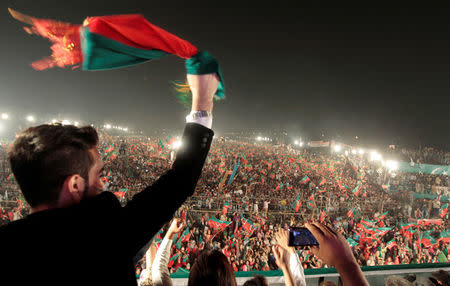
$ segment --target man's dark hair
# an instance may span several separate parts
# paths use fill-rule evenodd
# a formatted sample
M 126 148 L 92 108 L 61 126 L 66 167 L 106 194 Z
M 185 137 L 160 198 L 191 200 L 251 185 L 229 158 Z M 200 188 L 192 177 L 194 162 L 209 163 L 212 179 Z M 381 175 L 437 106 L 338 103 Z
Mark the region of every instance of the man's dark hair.
M 98 135 L 95 129 L 89 126 L 83 127 L 78 127 L 70 125 L 52 124 L 47 124 L 28 128 L 19 135 L 11 147 L 8 151 L 8 157 L 12 171 L 27 202 L 33 207 L 43 204 L 48 204 L 52 205 L 57 202 L 62 186 L 67 177 L 74 174 L 78 174 L 88 181 L 88 173 L 94 161 L 88 151 L 97 145 L 98 141 Z
M 267 286 L 269 285 L 267 280 L 264 276 L 255 274 L 253 278 L 246 281 L 243 285 L 244 286 Z
M 188 286 L 236 286 L 236 280 L 234 276 L 233 270 L 225 255 L 217 250 L 205 250 L 198 256 L 195 262 L 191 268 L 188 281 Z

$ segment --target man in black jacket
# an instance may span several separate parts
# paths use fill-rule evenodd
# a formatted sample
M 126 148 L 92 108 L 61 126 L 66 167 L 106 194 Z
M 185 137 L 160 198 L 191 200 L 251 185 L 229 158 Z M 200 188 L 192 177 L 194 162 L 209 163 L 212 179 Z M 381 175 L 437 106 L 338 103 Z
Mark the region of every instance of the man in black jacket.
M 56 125 L 44 125 L 28 128 L 17 138 L 8 154 L 12 170 L 25 198 L 32 208 L 32 214 L 21 220 L 15 221 L 0 228 L 1 263 L 0 268 L 0 285 L 136 285 L 133 257 L 173 215 L 181 205 L 194 191 L 213 137 L 212 124 L 213 97 L 218 85 L 218 78 L 216 74 L 187 75 L 192 94 L 192 110 L 188 117 L 182 140 L 183 144 L 171 169 L 150 186 L 134 196 L 126 206 L 122 207 L 116 197 L 111 192 L 102 192 L 104 186 L 101 180 L 103 163 L 97 149 L 98 137 L 94 128 Z

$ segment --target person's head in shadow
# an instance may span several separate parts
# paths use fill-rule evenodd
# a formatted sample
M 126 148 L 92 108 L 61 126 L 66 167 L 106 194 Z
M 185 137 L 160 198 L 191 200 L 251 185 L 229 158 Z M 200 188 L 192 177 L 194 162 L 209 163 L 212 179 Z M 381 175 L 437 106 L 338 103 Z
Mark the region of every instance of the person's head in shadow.
M 195 262 L 191 268 L 188 281 L 188 286 L 201 286 L 205 285 L 212 286 L 216 285 L 219 286 L 237 286 L 236 281 L 231 265 L 225 255 L 219 251 L 215 250 L 205 250 L 198 256 Z
M 254 277 L 253 278 L 246 281 L 243 285 L 244 286 L 269 286 L 267 279 L 264 276 L 260 275 L 254 275 Z

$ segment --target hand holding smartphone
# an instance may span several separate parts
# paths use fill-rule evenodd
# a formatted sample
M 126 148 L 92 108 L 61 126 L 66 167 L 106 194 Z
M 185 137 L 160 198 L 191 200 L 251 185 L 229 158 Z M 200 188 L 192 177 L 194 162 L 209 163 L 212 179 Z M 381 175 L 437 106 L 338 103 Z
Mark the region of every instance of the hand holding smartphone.
M 318 246 L 319 244 L 315 237 L 314 236 L 307 228 L 303 227 L 290 227 L 289 230 L 289 246 Z

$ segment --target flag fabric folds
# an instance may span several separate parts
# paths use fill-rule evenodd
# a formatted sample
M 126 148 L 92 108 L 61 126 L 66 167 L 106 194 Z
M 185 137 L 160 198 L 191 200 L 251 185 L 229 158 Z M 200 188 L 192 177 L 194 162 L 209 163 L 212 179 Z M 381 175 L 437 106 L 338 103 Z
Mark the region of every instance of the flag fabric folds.
M 176 36 L 149 22 L 141 14 L 133 14 L 87 17 L 81 26 L 48 19 L 39 19 L 25 15 L 13 10 L 8 10 L 14 18 L 32 26 L 24 28 L 28 33 L 39 35 L 48 39 L 52 42 L 51 48 L 52 52 L 51 56 L 32 63 L 33 68 L 37 70 L 44 70 L 50 68 L 71 66 L 75 68 L 81 66 L 83 70 L 101 70 L 125 67 L 142 63 L 151 60 L 161 58 L 167 55 L 175 55 L 186 60 L 185 64 L 187 73 L 197 75 L 215 73 L 219 76 L 219 85 L 214 99 L 224 99 L 225 91 L 222 74 L 217 60 L 205 51 L 200 51 L 189 42 Z

